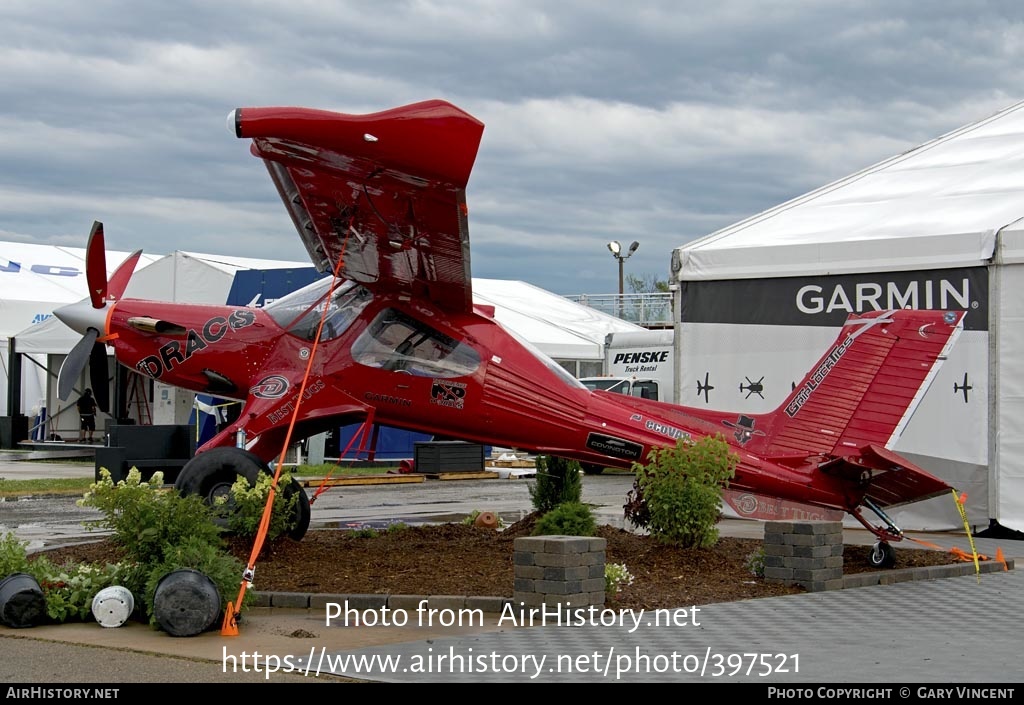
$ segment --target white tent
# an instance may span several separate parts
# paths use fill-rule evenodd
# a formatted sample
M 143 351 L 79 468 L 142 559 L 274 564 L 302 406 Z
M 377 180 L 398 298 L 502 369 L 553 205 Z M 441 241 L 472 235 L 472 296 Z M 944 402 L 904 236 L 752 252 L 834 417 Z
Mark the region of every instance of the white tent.
M 85 249 L 16 242 L 0 243 L 0 330 L 0 357 L 3 367 L 0 377 L 0 416 L 8 412 L 9 368 L 9 338 L 27 328 L 42 324 L 50 318 L 54 307 L 81 300 L 88 294 L 85 279 Z M 44 360 L 33 356 L 24 369 L 21 404 L 28 407 L 37 406 L 43 397 L 45 387 Z M 114 251 L 107 253 L 108 276 L 130 253 Z M 140 258 L 140 267 L 152 262 L 156 257 L 144 255 Z
M 895 449 L 966 493 L 969 524 L 984 530 L 992 520 L 1007 528 L 1024 531 L 1024 359 L 1017 354 L 1024 342 L 1024 303 L 1019 295 L 1024 276 L 1024 105 L 1019 104 L 674 250 L 671 267 L 678 289 L 680 315 L 677 358 L 684 404 L 698 404 L 692 381 L 706 376 L 724 391 L 709 405 L 736 411 L 765 412 L 774 409 L 824 350 L 849 312 L 885 308 L 948 308 L 966 310 L 965 330 Z M 894 512 L 892 516 L 903 528 L 963 529 L 963 522 L 952 498 L 941 497 Z
M 600 374 L 606 337 L 612 333 L 648 330 L 637 325 L 607 314 L 521 281 L 474 278 L 472 282 L 474 304 L 494 306 L 496 320 L 505 327 L 531 343 L 542 352 L 565 366 L 574 374 L 579 377 Z

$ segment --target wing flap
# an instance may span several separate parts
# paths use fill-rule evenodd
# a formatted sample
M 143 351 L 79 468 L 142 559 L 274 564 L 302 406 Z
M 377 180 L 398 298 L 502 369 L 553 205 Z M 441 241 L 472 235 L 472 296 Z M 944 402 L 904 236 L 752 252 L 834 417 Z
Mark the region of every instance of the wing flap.
M 470 312 L 472 304 L 467 215 L 465 191 L 483 131 L 483 123 L 447 102 L 433 100 L 362 116 L 301 108 L 240 108 L 233 112 L 235 135 L 252 139 L 251 151 L 264 162 L 314 265 L 322 272 L 334 272 L 378 292 L 428 299 L 448 310 Z

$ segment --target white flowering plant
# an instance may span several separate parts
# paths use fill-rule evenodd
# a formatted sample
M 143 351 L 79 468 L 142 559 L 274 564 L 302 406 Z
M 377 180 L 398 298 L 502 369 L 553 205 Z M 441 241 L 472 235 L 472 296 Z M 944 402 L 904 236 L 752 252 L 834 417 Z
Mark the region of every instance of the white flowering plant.
M 605 565 L 605 579 L 606 595 L 614 599 L 623 588 L 632 585 L 634 581 L 634 577 L 625 564 L 619 563 L 610 563 Z

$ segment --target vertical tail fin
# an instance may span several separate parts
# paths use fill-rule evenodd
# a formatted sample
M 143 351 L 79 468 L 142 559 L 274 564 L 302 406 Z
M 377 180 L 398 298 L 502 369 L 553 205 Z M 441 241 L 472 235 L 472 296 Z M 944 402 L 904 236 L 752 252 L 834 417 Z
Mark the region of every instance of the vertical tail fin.
M 872 312 L 849 317 L 835 343 L 796 387 L 770 421 L 766 444 L 770 455 L 819 453 L 840 456 L 852 455 L 869 445 L 891 448 L 911 417 L 963 327 L 964 312 L 907 309 Z

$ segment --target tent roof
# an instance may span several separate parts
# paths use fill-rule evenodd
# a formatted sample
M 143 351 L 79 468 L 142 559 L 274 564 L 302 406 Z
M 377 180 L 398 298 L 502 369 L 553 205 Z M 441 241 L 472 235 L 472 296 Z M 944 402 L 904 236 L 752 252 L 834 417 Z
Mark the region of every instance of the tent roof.
M 49 316 L 55 304 L 71 303 L 85 298 L 88 294 L 85 278 L 85 249 L 17 242 L 3 242 L 0 248 L 0 337 L 8 337 Z M 111 250 L 106 257 L 109 276 L 130 253 Z M 142 255 L 137 266 L 142 267 L 156 260 L 155 256 Z
M 769 271 L 774 277 L 924 269 L 984 265 L 994 256 L 998 232 L 1024 218 L 1024 101 L 985 119 L 966 126 L 830 184 L 675 249 L 672 268 L 679 280 L 711 280 L 762 277 Z
M 473 303 L 495 306 L 495 319 L 505 327 L 531 343 L 551 358 L 603 360 L 605 338 L 610 333 L 622 331 L 645 331 L 645 328 L 572 301 L 564 297 L 521 281 L 472 278 Z
M 244 269 L 292 268 L 312 266 L 307 262 L 277 261 L 202 254 L 178 251 L 160 258 L 150 257 L 145 265 L 141 261 L 125 292 L 124 296 L 187 303 L 223 303 L 227 298 L 235 272 Z M 82 338 L 79 334 L 51 315 L 55 306 L 82 300 L 87 296 L 85 276 L 70 277 L 79 288 L 73 297 L 44 302 L 46 319 L 23 327 L 11 333 L 16 338 L 16 352 L 23 353 L 65 354 Z M 115 266 L 129 254 L 107 253 L 107 263 Z M 84 250 L 82 250 L 81 271 L 84 272 Z

